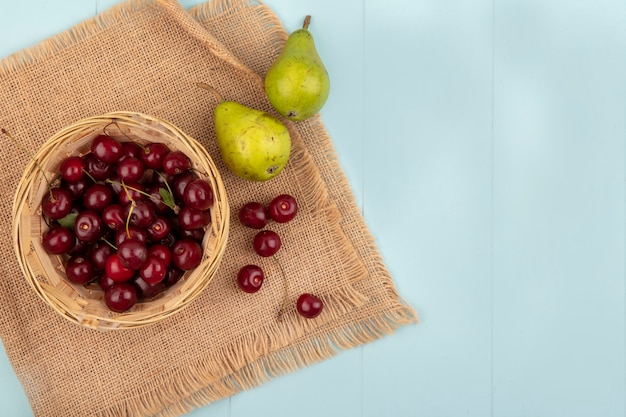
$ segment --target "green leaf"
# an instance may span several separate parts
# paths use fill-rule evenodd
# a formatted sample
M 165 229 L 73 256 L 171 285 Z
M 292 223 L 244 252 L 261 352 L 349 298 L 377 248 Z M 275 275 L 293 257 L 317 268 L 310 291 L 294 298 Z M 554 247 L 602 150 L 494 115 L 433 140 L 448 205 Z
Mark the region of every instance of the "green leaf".
M 171 208 L 175 208 L 175 203 L 173 195 L 171 192 L 164 188 L 159 188 L 159 192 L 161 197 L 162 198 L 165 205 Z
M 69 213 L 64 217 L 58 220 L 59 224 L 63 227 L 65 228 L 72 229 L 74 226 L 78 213 Z

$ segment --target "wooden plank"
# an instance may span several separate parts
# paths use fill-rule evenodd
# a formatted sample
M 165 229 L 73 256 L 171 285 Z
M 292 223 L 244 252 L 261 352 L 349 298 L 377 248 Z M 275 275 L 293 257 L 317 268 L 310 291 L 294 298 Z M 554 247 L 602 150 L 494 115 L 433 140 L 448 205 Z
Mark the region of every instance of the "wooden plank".
M 624 259 L 625 86 L 626 15 L 622 1 L 564 2 L 556 0 L 496 1 L 495 33 L 494 256 L 494 416 L 624 416 L 624 409 Z

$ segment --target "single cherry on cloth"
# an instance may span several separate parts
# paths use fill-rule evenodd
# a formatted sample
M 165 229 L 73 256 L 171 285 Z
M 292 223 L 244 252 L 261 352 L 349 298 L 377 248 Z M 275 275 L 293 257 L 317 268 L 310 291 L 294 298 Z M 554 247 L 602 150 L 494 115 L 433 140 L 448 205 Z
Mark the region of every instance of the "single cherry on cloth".
M 298 297 L 296 305 L 298 313 L 302 316 L 308 318 L 315 318 L 322 312 L 323 308 L 323 304 L 322 300 L 318 297 L 309 293 L 304 293 Z
M 267 225 L 269 218 L 269 213 L 266 207 L 262 203 L 258 202 L 249 202 L 242 206 L 239 211 L 238 217 L 242 225 L 250 228 L 257 229 L 261 229 Z
M 256 234 L 253 240 L 253 247 L 256 253 L 261 256 L 265 257 L 269 257 L 277 253 L 281 246 L 281 240 L 279 236 L 276 232 L 269 230 L 262 230 Z
M 270 217 L 275 221 L 279 223 L 285 223 L 291 221 L 296 215 L 298 211 L 298 206 L 296 201 L 294 197 L 288 194 L 281 194 L 273 199 L 268 205 L 268 209 Z
M 264 274 L 262 269 L 256 265 L 250 264 L 246 265 L 240 269 L 237 275 L 237 283 L 241 290 L 248 293 L 254 293 L 258 291 L 261 287 L 263 283 L 264 279 Z

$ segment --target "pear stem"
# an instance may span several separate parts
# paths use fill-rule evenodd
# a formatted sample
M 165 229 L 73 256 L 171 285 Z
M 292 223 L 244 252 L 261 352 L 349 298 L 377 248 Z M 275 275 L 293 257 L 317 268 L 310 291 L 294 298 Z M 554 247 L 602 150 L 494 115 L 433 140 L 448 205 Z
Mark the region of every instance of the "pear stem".
M 0 132 L 10 139 L 15 145 L 33 161 L 42 174 L 48 186 L 48 191 L 50 195 L 51 201 L 54 203 L 55 199 L 52 193 L 52 186 L 50 182 L 47 177 L 45 172 L 39 163 L 33 155 L 15 139 L 6 129 L 2 128 Z
M 303 24 L 303 28 L 304 30 L 308 30 L 309 24 L 310 26 L 311 16 L 309 15 L 307 15 L 304 20 Z
M 224 101 L 225 101 L 222 95 L 214 88 L 208 84 L 207 84 L 203 82 L 198 82 L 197 81 L 196 86 L 202 88 L 211 92 L 217 99 L 220 103 Z

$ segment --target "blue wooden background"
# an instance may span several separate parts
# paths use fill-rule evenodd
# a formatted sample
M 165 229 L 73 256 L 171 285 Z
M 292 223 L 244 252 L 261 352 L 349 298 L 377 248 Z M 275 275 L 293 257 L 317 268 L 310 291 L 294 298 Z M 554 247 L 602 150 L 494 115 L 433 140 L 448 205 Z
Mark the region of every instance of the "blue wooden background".
M 362 210 L 401 293 L 419 311 L 422 322 L 386 338 L 190 413 L 192 417 L 289 416 L 309 417 L 515 416 L 624 416 L 626 412 L 625 311 L 626 170 L 626 5 L 624 1 L 498 0 L 267 0 L 289 31 L 297 29 L 306 13 L 313 15 L 312 29 L 333 80 L 333 91 L 322 114 Z M 120 0 L 22 0 L 0 2 L 0 57 L 25 48 L 107 8 Z M 33 416 L 23 392 L 3 351 L 0 355 L 0 408 L 5 416 Z M 200 0 L 185 0 L 182 4 L 190 8 Z

